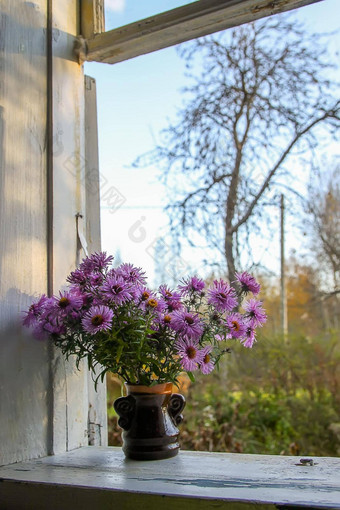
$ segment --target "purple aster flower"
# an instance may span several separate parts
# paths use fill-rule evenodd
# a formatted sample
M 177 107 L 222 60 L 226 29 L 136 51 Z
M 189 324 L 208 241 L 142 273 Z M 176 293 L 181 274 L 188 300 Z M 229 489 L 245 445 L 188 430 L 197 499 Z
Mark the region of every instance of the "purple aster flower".
M 99 272 L 106 268 L 110 265 L 113 260 L 113 256 L 107 256 L 106 252 L 102 252 L 98 253 L 95 253 L 83 259 L 82 263 L 79 265 L 79 269 L 87 275 L 92 272 L 95 271 Z
M 100 331 L 104 331 L 110 329 L 112 321 L 113 315 L 113 311 L 109 307 L 105 306 L 94 306 L 85 314 L 82 320 L 82 325 L 85 331 L 93 335 Z
M 212 350 L 212 346 L 205 346 L 200 352 L 202 356 L 202 360 L 200 363 L 200 369 L 203 374 L 208 374 L 214 369 L 215 365 L 211 358 L 210 354 Z
M 151 298 L 146 303 L 148 307 L 151 307 L 158 312 L 162 313 L 163 311 L 164 313 L 167 307 L 166 304 L 163 299 L 159 299 Z M 157 302 L 157 306 L 156 304 Z
M 159 321 L 159 322 L 162 326 L 169 327 L 172 320 L 172 316 L 170 313 L 166 313 L 164 314 L 160 314 Z
M 141 268 L 138 268 L 129 263 L 125 263 L 116 268 L 115 271 L 116 275 L 121 277 L 127 282 L 139 285 L 143 285 L 146 283 L 145 272 L 143 272 Z
M 171 328 L 178 333 L 191 339 L 199 339 L 203 332 L 203 325 L 200 320 L 198 314 L 191 313 L 184 310 L 177 310 L 172 313 Z
M 241 292 L 247 295 L 250 291 L 251 292 L 255 295 L 257 295 L 260 291 L 260 285 L 253 276 L 246 272 L 242 272 L 244 273 L 236 273 L 235 275 L 237 280 L 241 287 Z
M 148 298 L 141 301 L 139 306 L 142 310 L 150 312 L 154 311 L 155 312 L 161 313 L 165 311 L 166 309 L 166 305 L 162 299 L 158 299 L 154 294 L 150 294 Z
M 234 309 L 238 304 L 235 291 L 229 284 L 221 279 L 220 281 L 215 280 L 213 283 L 213 287 L 208 290 L 208 303 L 212 305 L 220 312 L 230 311 Z
M 22 322 L 24 326 L 29 327 L 35 325 L 37 321 L 42 313 L 44 309 L 44 307 L 50 300 L 51 302 L 51 298 L 48 298 L 44 293 L 39 299 L 38 301 L 31 304 L 27 312 L 23 312 L 25 313 L 25 317 L 24 317 Z
M 155 311 L 162 312 L 166 310 L 166 305 L 163 299 L 157 297 L 157 295 L 149 289 L 145 287 L 138 286 L 134 288 L 135 293 L 134 294 L 134 298 L 139 307 L 145 311 L 153 308 Z
M 167 308 L 170 313 L 175 310 L 178 310 L 184 307 L 181 301 L 181 294 L 178 293 L 171 290 L 165 285 L 161 285 L 159 288 L 159 292 L 162 296 L 166 304 Z
M 132 291 L 131 284 L 127 283 L 122 277 L 118 276 L 114 276 L 106 279 L 106 281 L 100 289 L 104 297 L 107 301 L 111 301 L 117 305 L 121 305 L 130 300 L 134 297 Z
M 173 300 L 175 301 L 167 302 L 167 308 L 169 313 L 170 313 L 176 310 L 180 310 L 183 309 L 184 306 L 182 302 L 181 301 L 177 301 Z
M 267 318 L 266 314 L 262 306 L 262 302 L 258 300 L 254 299 L 250 299 L 250 300 L 244 303 L 243 307 L 246 312 L 245 317 L 249 319 L 250 325 L 253 327 L 262 326 L 266 322 Z
M 194 340 L 187 338 L 183 339 L 180 339 L 176 341 L 175 347 L 181 359 L 181 364 L 184 370 L 193 371 L 197 369 L 199 364 L 202 362 L 202 351 L 199 350 L 198 343 Z
M 67 321 L 70 323 L 78 324 L 80 322 L 83 315 L 83 312 L 81 311 L 71 311 L 69 315 L 67 317 Z
M 221 335 L 222 334 L 217 334 L 214 336 L 215 340 L 220 341 L 225 341 L 227 338 L 228 337 L 227 334 Z
M 99 272 L 92 272 L 88 277 L 89 282 L 92 287 L 97 288 L 102 285 L 104 279 L 103 275 Z
M 69 276 L 67 277 L 67 281 L 73 285 L 80 286 L 84 286 L 87 282 L 87 278 L 85 272 L 80 269 L 76 269 L 75 271 L 71 272 Z
M 246 330 L 245 335 L 243 339 L 241 339 L 241 343 L 247 348 L 252 348 L 252 347 L 255 341 L 256 343 L 255 332 L 255 328 L 250 325 L 249 324 Z
M 226 322 L 227 326 L 229 329 L 231 338 L 239 338 L 243 337 L 246 331 L 247 327 L 242 320 L 241 314 L 237 313 L 232 313 L 228 316 L 227 317 Z
M 43 329 L 50 335 L 58 335 L 58 336 L 64 333 L 65 333 L 65 326 L 57 321 L 57 320 L 51 317 L 42 324 Z
M 204 281 L 201 279 L 195 276 L 193 276 L 193 277 L 185 279 L 182 280 L 183 285 L 179 285 L 178 288 L 180 291 L 182 295 L 187 295 L 191 293 L 200 292 L 204 289 L 205 285 Z
M 59 297 L 55 297 L 54 301 L 57 306 L 58 310 L 63 312 L 68 313 L 73 310 L 79 310 L 83 305 L 83 298 L 81 294 L 77 293 L 73 293 L 69 291 L 65 291 L 64 293 L 59 292 Z
M 162 296 L 167 302 L 177 301 L 181 299 L 181 294 L 177 292 L 172 291 L 170 288 L 165 285 L 161 285 L 159 288 L 159 292 Z
M 33 331 L 34 336 L 39 340 L 45 340 L 51 335 L 60 335 L 65 333 L 65 326 L 60 320 L 58 313 L 59 312 L 56 304 L 54 298 L 49 298 L 48 303 L 45 303 L 44 309 L 38 320 L 34 326 Z
M 136 300 L 143 302 L 144 302 L 151 298 L 156 298 L 152 292 L 151 290 L 146 287 L 137 287 L 136 290 L 135 296 Z
M 154 321 L 151 326 L 151 329 L 158 332 L 162 329 L 164 330 L 164 328 L 169 328 L 172 318 L 170 314 L 157 312 L 154 318 Z
M 95 300 L 98 301 L 98 298 L 91 293 L 89 292 L 83 293 L 79 292 L 79 294 L 81 297 L 83 301 L 83 305 L 86 309 L 87 308 L 92 305 L 93 305 Z M 102 304 L 102 301 L 99 303 Z

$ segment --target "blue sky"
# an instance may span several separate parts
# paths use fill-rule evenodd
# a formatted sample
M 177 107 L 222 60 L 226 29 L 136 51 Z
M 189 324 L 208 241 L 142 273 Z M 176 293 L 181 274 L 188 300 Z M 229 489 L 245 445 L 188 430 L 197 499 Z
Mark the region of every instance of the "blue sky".
M 102 179 L 101 194 L 102 248 L 112 254 L 116 254 L 118 250 L 123 261 L 131 262 L 144 268 L 149 276 L 149 281 L 153 284 L 155 267 L 153 247 L 156 241 L 164 236 L 167 231 L 167 215 L 161 210 L 166 200 L 166 191 L 157 180 L 157 168 L 133 169 L 132 164 L 136 157 L 153 148 L 159 131 L 167 126 L 168 119 L 174 118 L 176 111 L 182 100 L 180 89 L 185 84 L 184 65 L 173 47 L 113 65 L 90 63 L 85 64 L 85 72 L 96 79 L 97 85 L 100 168 Z M 150 15 L 173 8 L 188 2 L 178 1 L 166 1 L 106 0 L 106 30 L 111 29 Z M 325 0 L 319 3 L 294 11 L 294 15 L 304 22 L 313 32 L 327 32 L 340 29 L 339 0 Z M 179 263 L 179 267 L 194 271 L 203 271 L 202 262 L 196 253 L 187 251 Z M 333 53 L 340 48 L 340 33 L 333 36 L 331 45 Z M 291 234 L 288 239 L 288 250 L 298 243 Z M 116 205 L 123 204 L 118 209 L 112 208 L 117 192 L 120 198 Z M 272 270 L 278 269 L 278 261 L 272 263 Z M 279 244 L 276 251 L 279 257 Z

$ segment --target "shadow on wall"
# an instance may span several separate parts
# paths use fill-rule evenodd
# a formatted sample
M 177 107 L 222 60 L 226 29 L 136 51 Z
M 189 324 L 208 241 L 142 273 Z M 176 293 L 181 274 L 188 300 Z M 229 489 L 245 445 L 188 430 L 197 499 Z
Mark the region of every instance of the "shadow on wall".
M 33 338 L 28 329 L 21 326 L 22 313 L 16 319 L 8 322 L 5 327 L 0 328 L 0 465 L 11 463 L 15 459 L 25 459 L 30 457 L 33 451 L 36 457 L 45 456 L 48 442 L 48 405 L 49 355 L 47 342 L 40 342 Z M 0 307 L 7 315 L 11 315 L 11 310 L 18 301 L 28 301 L 30 296 L 19 296 L 19 292 L 12 287 L 7 293 L 4 301 L 0 301 Z
M 52 451 L 51 444 L 58 451 L 75 448 L 87 443 L 88 405 L 87 371 L 77 373 L 71 361 L 68 365 L 61 356 L 49 353 L 48 344 L 36 342 L 20 325 L 20 311 L 28 309 L 32 301 L 47 290 L 47 153 L 47 76 L 46 45 L 47 25 L 46 0 L 23 1 L 1 0 L 0 27 L 0 445 L 0 463 L 5 464 L 46 455 Z M 74 267 L 77 247 L 76 213 L 82 211 L 83 161 L 83 73 L 73 54 L 76 26 L 77 0 L 61 0 L 53 4 L 54 104 L 53 119 L 55 135 L 54 172 L 54 277 L 56 290 Z M 49 391 L 53 392 L 53 403 L 49 399 Z
M 2 0 L 0 19 L 0 446 L 0 464 L 10 463 L 47 454 L 49 365 L 47 344 L 37 342 L 21 326 L 21 311 L 28 308 L 34 296 L 46 291 L 46 82 L 46 0 L 31 2 L 14 2 L 10 0 Z

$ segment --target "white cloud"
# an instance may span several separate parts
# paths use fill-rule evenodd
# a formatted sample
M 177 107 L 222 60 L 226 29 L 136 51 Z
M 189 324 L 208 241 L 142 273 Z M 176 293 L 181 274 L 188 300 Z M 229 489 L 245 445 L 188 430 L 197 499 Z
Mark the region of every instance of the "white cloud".
M 123 12 L 124 10 L 126 1 L 124 0 L 105 0 L 105 5 L 107 9 L 116 12 Z

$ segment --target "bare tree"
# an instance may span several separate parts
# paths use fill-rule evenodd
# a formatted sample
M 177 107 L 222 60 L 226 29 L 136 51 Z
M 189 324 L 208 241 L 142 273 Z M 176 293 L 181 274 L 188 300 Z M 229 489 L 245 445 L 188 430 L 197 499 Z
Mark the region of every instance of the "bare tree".
M 308 151 L 310 155 L 323 137 L 334 134 L 339 122 L 340 102 L 334 99 L 336 84 L 329 81 L 329 73 L 332 68 L 319 35 L 307 35 L 303 27 L 282 16 L 243 26 L 216 36 L 199 39 L 180 48 L 181 55 L 186 61 L 190 84 L 184 91 L 186 102 L 178 112 L 177 120 L 164 130 L 161 141 L 154 151 L 141 157 L 134 164 L 138 166 L 153 163 L 161 166 L 171 201 L 168 206 L 172 231 L 179 238 L 184 237 L 193 243 L 205 237 L 208 246 L 217 247 L 225 258 L 230 280 L 240 264 L 238 255 L 241 241 L 243 246 L 250 232 L 259 227 L 266 205 L 270 205 L 273 198 L 275 183 L 289 173 L 290 158 Z
M 304 202 L 304 208 L 306 213 L 303 223 L 304 229 L 310 240 L 310 247 L 317 261 L 319 272 L 321 272 L 324 280 L 328 295 L 340 292 L 340 165 L 331 166 L 324 170 L 319 169 L 314 172 L 310 181 L 308 195 Z

